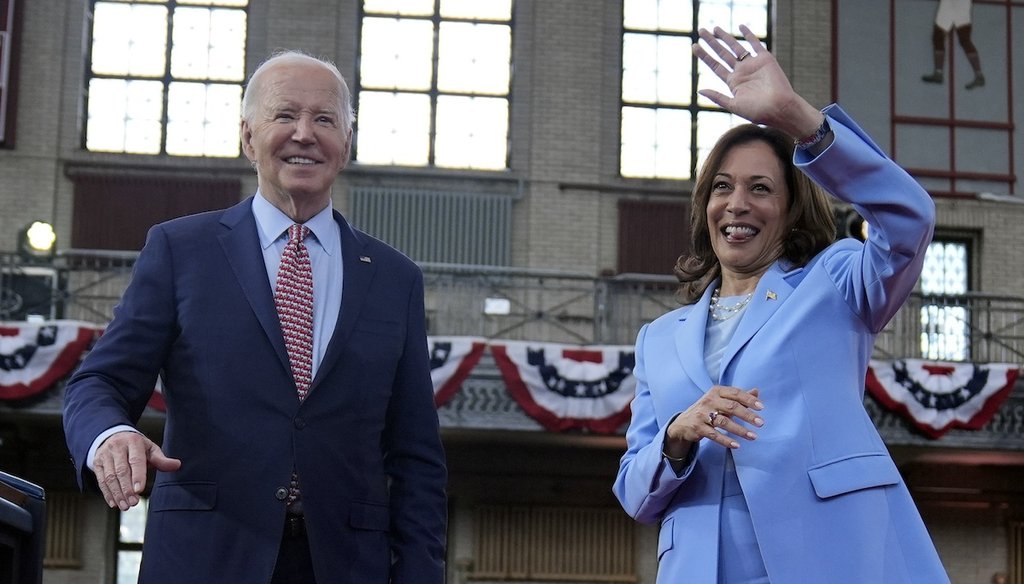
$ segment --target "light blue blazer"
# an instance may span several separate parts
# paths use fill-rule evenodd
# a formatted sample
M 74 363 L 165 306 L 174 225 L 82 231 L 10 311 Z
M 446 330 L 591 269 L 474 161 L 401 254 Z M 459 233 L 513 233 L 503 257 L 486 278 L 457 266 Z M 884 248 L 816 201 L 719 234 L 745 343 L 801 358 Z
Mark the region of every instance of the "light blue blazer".
M 909 296 L 918 278 L 934 226 L 934 206 L 928 194 L 905 172 L 892 162 L 837 105 L 826 109 L 836 140 L 815 159 L 799 151 L 794 162 L 834 196 L 853 204 L 872 227 L 866 245 L 848 238 L 834 243 L 801 268 L 777 261 L 762 277 L 722 360 L 721 385 L 760 389 L 765 423 L 754 442 L 743 441 L 733 456 L 770 581 L 774 584 L 825 582 L 832 584 L 946 583 L 950 582 L 907 488 L 863 406 L 866 368 L 876 336 Z M 726 449 L 707 440 L 700 441 L 693 464 L 677 475 L 661 454 L 667 424 L 714 385 L 704 365 L 704 338 L 713 283 L 697 303 L 671 311 L 641 329 L 637 339 L 635 372 L 638 382 L 626 444 L 613 490 L 627 513 L 642 523 L 660 522 L 658 583 L 715 584 L 718 572 L 719 519 Z

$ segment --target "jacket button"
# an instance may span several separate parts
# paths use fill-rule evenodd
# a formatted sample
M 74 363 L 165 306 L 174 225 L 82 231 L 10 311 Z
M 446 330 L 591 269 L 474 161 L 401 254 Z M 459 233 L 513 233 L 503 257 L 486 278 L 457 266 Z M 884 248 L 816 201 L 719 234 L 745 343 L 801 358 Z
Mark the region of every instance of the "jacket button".
M 296 429 L 303 429 L 306 425 L 306 423 L 304 419 L 300 417 L 296 417 L 293 422 Z
M 276 499 L 280 501 L 284 501 L 288 496 L 289 492 L 287 488 L 283 487 L 279 487 L 275 492 Z

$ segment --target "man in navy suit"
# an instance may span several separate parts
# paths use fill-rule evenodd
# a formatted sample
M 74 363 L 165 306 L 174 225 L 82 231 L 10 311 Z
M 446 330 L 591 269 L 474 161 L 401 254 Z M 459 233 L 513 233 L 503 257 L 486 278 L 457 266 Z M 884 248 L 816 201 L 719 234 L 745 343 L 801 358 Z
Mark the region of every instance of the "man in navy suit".
M 335 65 L 301 53 L 284 51 L 257 68 L 245 90 L 241 128 L 242 148 L 258 173 L 258 193 L 232 208 L 168 221 L 152 228 L 112 322 L 67 386 L 64 421 L 67 440 L 82 486 L 97 484 L 109 506 L 125 510 L 138 503 L 150 469 L 155 471 L 139 582 L 352 583 L 443 583 L 446 534 L 446 469 L 430 381 L 421 272 L 409 258 L 350 226 L 330 205 L 333 181 L 349 160 L 353 118 L 348 87 Z M 307 388 L 297 382 L 275 301 L 278 270 L 292 225 L 304 226 L 313 282 L 311 373 Z M 160 374 L 168 410 L 162 448 L 134 429 Z

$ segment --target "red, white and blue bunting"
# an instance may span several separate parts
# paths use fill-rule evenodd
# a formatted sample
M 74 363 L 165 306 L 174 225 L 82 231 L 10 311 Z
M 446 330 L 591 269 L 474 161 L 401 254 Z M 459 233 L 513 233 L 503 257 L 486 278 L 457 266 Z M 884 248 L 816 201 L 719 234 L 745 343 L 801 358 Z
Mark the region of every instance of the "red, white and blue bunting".
M 0 400 L 19 400 L 43 393 L 74 370 L 89 347 L 103 333 L 104 327 L 77 321 L 52 321 L 36 323 L 19 322 L 0 323 Z M 479 361 L 486 348 L 486 340 L 476 337 L 429 337 L 431 375 L 435 398 L 435 404 L 439 407 L 451 399 Z M 162 412 L 166 410 L 162 382 L 159 377 L 148 406 Z
M 583 346 L 515 341 L 489 341 L 476 337 L 429 337 L 428 344 L 435 404 L 439 407 L 450 401 L 476 366 L 488 344 L 510 394 L 523 410 L 551 432 L 578 429 L 611 434 L 627 422 L 636 382 L 632 374 L 634 361 L 633 346 Z M 1003 363 L 956 363 L 915 360 L 871 361 L 866 380 L 867 390 L 886 407 L 905 416 L 925 435 L 937 439 L 953 428 L 976 430 L 988 423 L 1011 392 L 1020 372 L 1018 365 Z M 24 322 L 0 323 L 0 400 L 21 400 L 43 393 L 70 374 L 104 328 L 79 321 L 48 321 L 40 323 Z M 149 406 L 161 411 L 166 410 L 159 380 Z
M 910 359 L 886 361 L 871 360 L 866 381 L 867 388 L 875 398 L 888 408 L 904 415 L 924 434 L 935 440 L 953 428 L 977 430 L 989 422 L 1012 390 L 1019 373 L 1018 365 L 1003 363 L 976 364 L 971 363 L 937 362 Z
M 46 391 L 58 380 L 69 374 L 78 364 L 82 354 L 100 332 L 94 325 L 73 321 L 50 321 L 39 323 L 24 322 L 10 323 L 0 323 L 0 399 L 15 400 L 28 398 Z
M 491 343 L 491 350 L 511 396 L 532 417 L 547 429 L 553 431 L 580 429 L 601 433 L 613 433 L 627 421 L 630 415 L 629 405 L 635 393 L 636 379 L 632 374 L 635 362 L 633 346 L 570 346 L 559 344 L 506 341 Z
M 439 407 L 451 400 L 482 356 L 486 347 L 486 341 L 478 337 L 428 337 L 428 345 L 435 406 Z M 163 393 L 162 379 L 158 377 L 155 391 L 149 402 L 149 406 L 160 411 L 167 411 Z
M 483 338 L 471 337 L 428 337 L 428 345 L 430 356 L 431 377 L 433 385 L 435 404 L 438 408 L 448 402 L 457 392 L 469 374 L 479 361 L 483 354 L 486 347 L 486 342 Z

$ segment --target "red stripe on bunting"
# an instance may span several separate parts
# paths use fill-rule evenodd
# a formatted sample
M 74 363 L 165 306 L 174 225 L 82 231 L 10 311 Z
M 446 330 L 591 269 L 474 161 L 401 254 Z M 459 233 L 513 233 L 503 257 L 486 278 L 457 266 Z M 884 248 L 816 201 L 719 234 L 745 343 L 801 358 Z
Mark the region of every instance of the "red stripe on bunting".
M 166 412 L 166 403 L 162 393 L 154 392 L 151 397 L 147 405 L 149 407 L 162 412 Z
M 564 349 L 561 355 L 565 358 L 580 362 L 602 363 L 603 359 L 603 353 L 599 351 L 580 349 Z
M 457 339 L 452 339 L 453 343 L 453 353 L 450 358 L 459 359 L 459 364 L 446 380 L 441 373 L 439 376 L 439 369 L 432 369 L 431 376 L 435 387 L 434 396 L 435 407 L 440 407 L 452 399 L 472 370 L 477 365 L 483 354 L 487 344 L 480 341 L 470 341 L 469 349 L 464 354 L 456 349 L 458 344 Z M 446 340 L 442 338 L 430 338 L 430 345 L 432 352 L 436 342 Z

